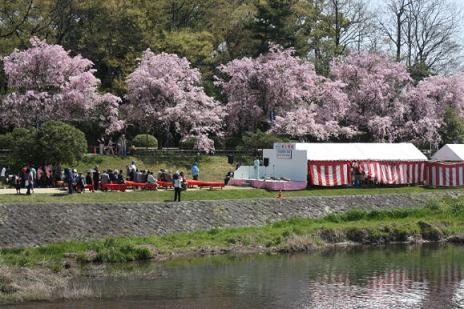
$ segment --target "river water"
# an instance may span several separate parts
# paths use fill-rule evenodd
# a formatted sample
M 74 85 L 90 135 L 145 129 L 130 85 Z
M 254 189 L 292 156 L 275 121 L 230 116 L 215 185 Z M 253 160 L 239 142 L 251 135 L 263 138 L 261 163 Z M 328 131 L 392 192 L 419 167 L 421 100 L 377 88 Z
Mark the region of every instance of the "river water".
M 424 245 L 420 246 L 358 247 L 332 250 L 310 254 L 263 256 L 225 256 L 176 260 L 162 264 L 148 263 L 120 267 L 116 266 L 112 271 L 123 275 L 103 279 L 81 280 L 75 285 L 88 285 L 102 297 L 98 299 L 64 302 L 23 304 L 14 308 L 113 308 L 117 309 L 128 308 L 396 308 L 464 308 L 464 246 L 442 245 Z

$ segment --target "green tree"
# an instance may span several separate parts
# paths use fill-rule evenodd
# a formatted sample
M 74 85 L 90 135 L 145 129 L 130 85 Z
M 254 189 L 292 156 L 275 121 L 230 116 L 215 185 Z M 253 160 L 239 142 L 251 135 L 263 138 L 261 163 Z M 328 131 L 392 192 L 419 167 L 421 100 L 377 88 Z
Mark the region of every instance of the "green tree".
M 12 142 L 10 149 L 10 153 L 8 161 L 13 166 L 18 168 L 27 165 L 35 164 L 40 157 L 37 150 L 38 148 L 37 141 L 37 134 L 36 129 L 30 128 L 16 128 L 11 132 Z
M 464 119 L 460 117 L 454 108 L 448 107 L 445 112 L 445 123 L 444 128 L 441 134 L 443 143 L 445 144 L 450 143 L 464 143 Z
M 72 126 L 58 121 L 47 121 L 38 129 L 36 138 L 37 144 L 37 161 L 33 163 L 48 163 L 54 165 L 59 165 L 66 164 L 70 165 L 81 159 L 83 155 L 87 150 L 87 144 L 85 136 L 83 132 Z
M 256 42 L 255 56 L 267 52 L 270 42 L 277 43 L 285 47 L 291 47 L 295 45 L 295 30 L 291 22 L 290 24 L 292 13 L 292 5 L 296 2 L 293 0 L 269 0 L 265 1 L 258 1 L 256 5 L 256 13 L 254 19 L 248 26 L 253 33 L 252 37 Z
M 266 149 L 273 148 L 273 143 L 284 142 L 290 141 L 287 138 L 267 133 L 264 132 L 258 129 L 258 130 L 254 132 L 248 131 L 243 134 L 241 144 L 237 148 L 237 150 L 244 151 L 251 151 L 259 149 Z

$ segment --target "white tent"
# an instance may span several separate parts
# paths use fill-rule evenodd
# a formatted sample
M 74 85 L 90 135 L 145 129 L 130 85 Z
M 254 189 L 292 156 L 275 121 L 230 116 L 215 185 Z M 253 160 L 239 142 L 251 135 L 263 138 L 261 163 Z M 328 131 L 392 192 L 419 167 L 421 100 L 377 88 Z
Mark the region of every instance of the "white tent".
M 432 156 L 432 160 L 445 161 L 464 161 L 464 144 L 447 144 L 440 149 Z
M 387 161 L 428 161 L 425 155 L 411 143 L 298 143 L 294 146 L 296 150 L 307 150 L 307 161 L 353 161 L 364 160 Z
M 273 149 L 263 149 L 263 157 L 268 159 L 269 164 L 265 169 L 262 175 L 274 177 L 285 177 L 297 181 L 306 181 L 308 174 L 308 164 L 312 161 L 323 161 L 327 162 L 336 161 L 375 161 L 380 162 L 384 161 L 393 162 L 423 162 L 427 161 L 426 156 L 417 149 L 413 144 L 407 143 L 399 143 L 395 144 L 391 143 L 286 143 L 288 144 L 275 143 Z

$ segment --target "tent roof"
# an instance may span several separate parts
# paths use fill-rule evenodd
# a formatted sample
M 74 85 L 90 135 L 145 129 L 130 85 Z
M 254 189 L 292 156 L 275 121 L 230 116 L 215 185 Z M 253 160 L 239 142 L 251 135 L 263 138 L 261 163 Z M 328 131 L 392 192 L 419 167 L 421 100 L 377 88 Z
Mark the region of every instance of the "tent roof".
M 449 161 L 464 161 L 464 144 L 447 144 L 440 149 L 432 156 L 432 160 Z
M 426 161 L 427 159 L 425 155 L 421 152 L 411 143 L 295 143 L 295 150 L 306 150 L 308 160 L 315 161 L 362 160 L 395 161 Z

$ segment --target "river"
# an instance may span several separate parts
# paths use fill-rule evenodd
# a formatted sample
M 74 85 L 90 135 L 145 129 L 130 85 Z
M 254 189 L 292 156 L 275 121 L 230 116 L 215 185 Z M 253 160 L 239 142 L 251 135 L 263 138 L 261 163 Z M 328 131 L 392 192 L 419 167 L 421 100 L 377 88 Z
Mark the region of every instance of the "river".
M 97 279 L 84 279 L 76 281 L 76 285 L 88 285 L 101 297 L 97 299 L 47 303 L 34 303 L 18 305 L 10 308 L 70 308 L 74 309 L 95 308 L 254 308 L 464 308 L 464 246 L 441 245 L 366 247 L 341 248 L 318 252 L 312 254 L 243 256 L 221 256 L 175 260 L 161 264 L 149 263 L 114 266 L 113 272 L 123 275 Z

